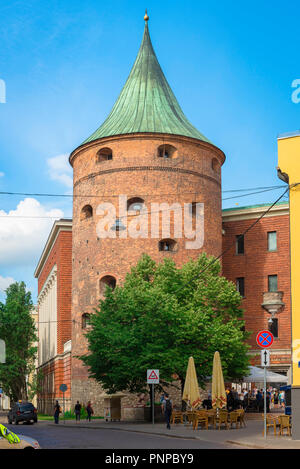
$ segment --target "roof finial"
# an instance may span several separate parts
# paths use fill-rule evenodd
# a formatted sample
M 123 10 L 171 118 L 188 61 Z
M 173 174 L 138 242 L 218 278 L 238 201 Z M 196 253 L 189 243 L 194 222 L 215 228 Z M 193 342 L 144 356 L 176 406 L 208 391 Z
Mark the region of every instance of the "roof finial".
M 148 22 L 149 18 L 149 17 L 147 13 L 147 9 L 145 10 L 145 14 L 144 18 L 145 22 Z

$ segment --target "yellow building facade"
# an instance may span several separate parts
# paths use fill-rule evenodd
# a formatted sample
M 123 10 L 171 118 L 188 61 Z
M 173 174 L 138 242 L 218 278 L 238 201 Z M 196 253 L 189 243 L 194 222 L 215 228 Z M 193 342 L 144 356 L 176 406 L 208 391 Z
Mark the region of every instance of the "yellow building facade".
M 300 440 L 300 131 L 289 133 L 278 136 L 278 177 L 289 184 L 290 192 L 290 243 L 291 265 L 291 286 L 292 336 L 292 391 L 293 439 Z

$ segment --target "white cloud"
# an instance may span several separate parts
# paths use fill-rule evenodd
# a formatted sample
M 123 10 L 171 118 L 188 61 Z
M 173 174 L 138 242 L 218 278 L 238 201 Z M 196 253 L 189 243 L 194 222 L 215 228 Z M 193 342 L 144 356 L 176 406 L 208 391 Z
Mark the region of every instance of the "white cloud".
M 68 154 L 63 154 L 47 159 L 48 170 L 51 179 L 59 182 L 71 189 L 73 184 L 72 175 L 72 169 L 68 161 Z
M 13 283 L 15 283 L 15 280 L 11 277 L 2 277 L 0 274 L 0 292 L 5 292 L 6 289 Z
M 16 210 L 6 212 L 0 209 L 0 263 L 1 267 L 8 266 L 25 266 L 37 262 L 47 239 L 52 226 L 55 220 L 63 217 L 63 211 L 59 209 L 48 209 L 42 205 L 35 198 L 26 198 L 18 203 Z
M 0 177 L 4 177 L 5 173 L 4 172 L 0 172 Z

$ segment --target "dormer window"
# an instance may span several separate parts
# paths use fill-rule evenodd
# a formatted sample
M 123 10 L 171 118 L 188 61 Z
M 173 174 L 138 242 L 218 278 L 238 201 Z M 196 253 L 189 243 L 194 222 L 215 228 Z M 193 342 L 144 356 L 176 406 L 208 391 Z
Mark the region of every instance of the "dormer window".
M 90 320 L 90 314 L 88 313 L 84 313 L 82 316 L 82 329 L 86 329 L 87 328 L 91 325 Z
M 100 290 L 100 294 L 103 295 L 104 295 L 106 288 L 108 287 L 114 290 L 116 286 L 116 278 L 110 275 L 105 275 L 107 276 L 102 277 L 99 283 Z
M 168 252 L 172 252 L 176 251 L 176 241 L 171 239 L 164 239 L 159 242 L 159 251 Z
M 97 161 L 98 163 L 106 161 L 112 160 L 113 158 L 112 150 L 109 148 L 102 148 L 102 149 L 98 151 L 97 156 Z
M 163 144 L 158 147 L 158 157 L 166 159 L 172 158 L 176 158 L 177 154 L 177 149 L 171 145 L 167 144 Z
M 93 216 L 93 210 L 91 206 L 89 205 L 87 205 L 82 208 L 80 218 L 82 220 L 90 218 Z
M 218 160 L 215 158 L 213 158 L 211 164 L 212 168 L 215 172 L 219 172 L 220 168 L 220 164 Z
M 129 212 L 133 211 L 134 212 L 139 212 L 143 209 L 144 205 L 144 200 L 140 198 L 136 197 L 134 198 L 132 198 L 127 201 L 127 211 Z

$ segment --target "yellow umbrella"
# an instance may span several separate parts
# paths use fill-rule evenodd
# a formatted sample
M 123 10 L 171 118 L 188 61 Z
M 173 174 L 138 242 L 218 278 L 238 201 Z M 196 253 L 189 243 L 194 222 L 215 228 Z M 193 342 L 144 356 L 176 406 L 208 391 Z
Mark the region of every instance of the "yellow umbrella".
M 188 403 L 192 408 L 196 408 L 200 406 L 201 402 L 198 382 L 196 372 L 193 356 L 189 358 L 189 359 L 184 388 L 182 399 Z
M 227 401 L 224 382 L 220 356 L 218 350 L 214 355 L 213 367 L 212 384 L 212 404 L 213 408 L 221 408 L 226 407 Z

